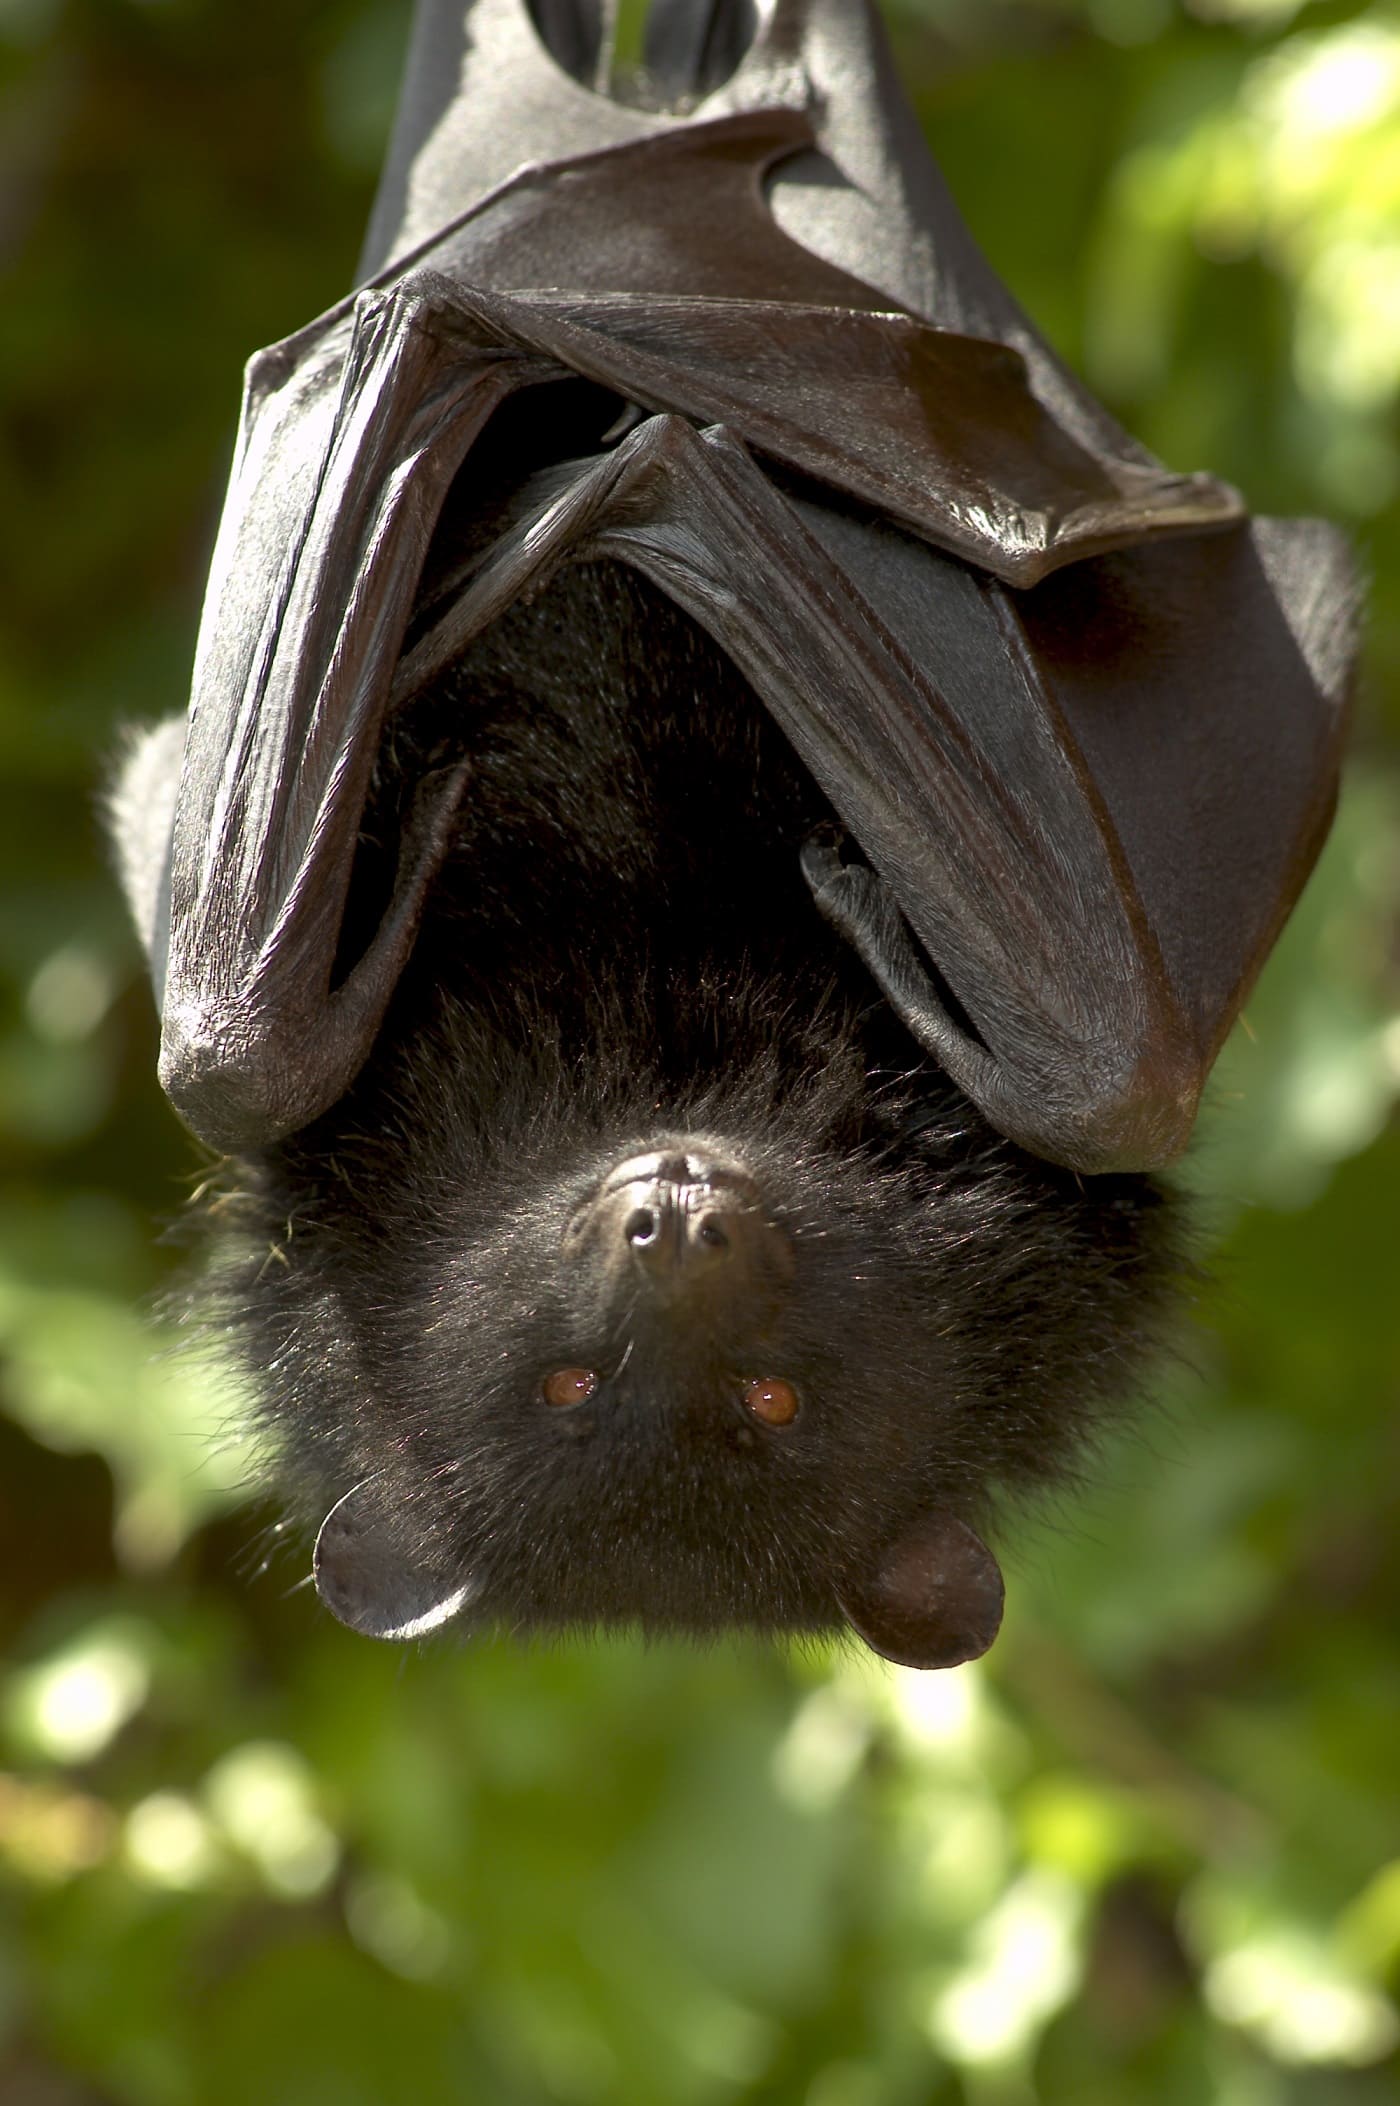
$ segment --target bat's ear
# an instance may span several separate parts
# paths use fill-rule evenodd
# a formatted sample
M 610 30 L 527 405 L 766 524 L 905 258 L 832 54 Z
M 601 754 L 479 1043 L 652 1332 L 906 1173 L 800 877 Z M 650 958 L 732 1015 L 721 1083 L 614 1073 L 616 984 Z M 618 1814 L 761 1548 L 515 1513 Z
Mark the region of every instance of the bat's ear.
M 341 1498 L 325 1517 L 318 1534 L 313 1557 L 314 1581 L 322 1601 L 337 1619 L 357 1633 L 387 1640 L 406 1640 L 425 1635 L 460 1614 L 478 1590 L 474 1578 L 444 1582 L 441 1576 L 416 1569 L 404 1553 L 402 1540 L 375 1496 L 375 1480 L 368 1480 Z
M 1004 1586 L 996 1559 L 980 1537 L 962 1520 L 947 1514 L 929 1514 L 885 1552 L 871 1581 L 842 1592 L 840 1603 L 854 1631 L 876 1652 L 899 1665 L 922 1669 L 953 1667 L 983 1654 L 992 1644 L 1003 1618 Z

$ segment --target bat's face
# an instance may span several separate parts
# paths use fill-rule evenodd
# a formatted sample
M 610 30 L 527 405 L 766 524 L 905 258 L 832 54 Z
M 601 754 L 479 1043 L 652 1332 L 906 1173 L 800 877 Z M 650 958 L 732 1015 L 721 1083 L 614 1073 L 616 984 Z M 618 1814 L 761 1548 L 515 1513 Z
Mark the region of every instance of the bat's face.
M 601 572 L 579 571 L 389 742 L 370 842 L 394 840 L 389 814 L 442 751 L 467 750 L 476 791 L 382 1046 L 351 1097 L 328 1120 L 246 1172 L 255 1221 L 236 1294 L 269 1416 L 319 1528 L 317 1585 L 341 1620 L 377 1635 L 413 1634 L 453 1616 L 520 1629 L 617 1621 L 679 1631 L 855 1629 L 882 1653 L 923 1666 L 949 1664 L 984 1650 L 1000 1621 L 1001 1576 L 980 1535 L 998 1491 L 1061 1475 L 1084 1428 L 1132 1374 L 1170 1267 L 1157 1190 L 1143 1179 L 1076 1180 L 999 1142 L 949 1083 L 923 1062 L 804 891 L 796 851 L 824 810 L 740 681 L 664 607 Z M 362 880 L 367 915 L 376 896 L 372 854 Z
M 975 1529 L 994 1479 L 1015 1483 L 1057 1466 L 1104 1381 L 1103 1355 L 1125 1350 L 1151 1212 L 1091 1220 L 1034 1186 L 1016 1163 L 966 1159 L 966 1136 L 946 1115 L 879 1156 L 841 1136 L 860 1103 L 864 1077 L 847 1069 L 808 1086 L 793 1103 L 743 1106 L 747 1132 L 660 1134 L 653 1145 L 565 1173 L 566 1134 L 520 1136 L 504 1150 L 453 1118 L 403 1148 L 397 1189 L 379 1194 L 396 1235 L 342 1228 L 329 1253 L 306 1231 L 302 1361 L 294 1399 L 349 1492 L 321 1527 L 317 1574 L 323 1598 L 350 1625 L 384 1635 L 420 1631 L 459 1612 L 515 1628 L 636 1621 L 661 1630 L 822 1629 L 847 1620 L 884 1653 L 920 1665 L 950 1665 L 990 1644 L 1000 1618 L 1001 1578 Z M 353 1190 L 361 1178 L 353 1153 L 340 1165 Z M 300 1280 L 295 1234 L 288 1279 Z
M 744 1144 L 672 1135 L 587 1177 L 580 1190 L 549 1176 L 503 1209 L 504 1223 L 478 1238 L 450 1210 L 391 1294 L 400 1315 L 391 1332 L 361 1323 L 361 1395 L 350 1474 L 363 1484 L 322 1530 L 318 1569 L 322 1593 L 346 1620 L 375 1630 L 417 1626 L 459 1606 L 515 1626 L 636 1619 L 661 1629 L 822 1628 L 846 1615 L 882 1629 L 872 1598 L 885 1563 L 915 1546 L 968 1567 L 965 1586 L 919 1610 L 919 1658 L 944 1665 L 985 1648 L 1000 1616 L 1000 1580 L 991 1557 L 956 1515 L 970 1504 L 966 1374 L 958 1365 L 953 1282 L 920 1277 L 913 1251 L 869 1199 L 870 1166 L 774 1160 L 772 1130 L 750 1169 Z

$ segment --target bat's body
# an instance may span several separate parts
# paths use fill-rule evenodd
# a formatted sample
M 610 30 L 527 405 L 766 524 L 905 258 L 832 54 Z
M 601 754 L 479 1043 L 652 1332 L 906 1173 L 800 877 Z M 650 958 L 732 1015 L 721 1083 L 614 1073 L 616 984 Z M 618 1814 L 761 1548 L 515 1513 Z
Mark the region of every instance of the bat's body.
M 392 845 L 425 770 L 467 749 L 473 784 L 375 1053 L 338 1106 L 242 1174 L 232 1304 L 307 1501 L 370 1480 L 352 1503 L 383 1539 L 366 1603 L 322 1564 L 322 1591 L 350 1622 L 400 1629 L 456 1597 L 468 1542 L 481 1612 L 517 1626 L 637 1616 L 660 1628 L 821 1627 L 840 1601 L 878 1638 L 880 1610 L 858 1603 L 878 1552 L 984 1515 L 992 1485 L 1024 1486 L 1067 1466 L 1094 1415 L 1132 1383 L 1170 1284 L 1173 1218 L 1145 1176 L 1078 1178 L 1007 1146 L 913 1044 L 849 945 L 811 909 L 798 854 L 828 814 L 825 801 L 722 655 L 668 603 L 615 566 L 576 566 L 502 626 L 403 721 L 385 749 L 367 835 Z M 665 1153 L 753 1180 L 757 1248 L 740 1240 L 745 1213 L 717 1215 L 731 1247 L 689 1249 L 659 1277 L 644 1244 L 614 1277 L 604 1238 L 625 1252 L 629 1215 L 661 1212 L 645 1178 L 589 1247 L 568 1231 L 618 1165 Z M 990 1637 L 981 1568 L 970 1623 L 923 1620 L 905 1656 L 949 1657 Z M 789 1384 L 800 1402 L 791 1424 L 767 1423 L 745 1400 L 763 1380 Z M 596 1393 L 551 1405 L 548 1378 L 570 1368 L 597 1376 Z M 387 857 L 364 871 L 368 926 L 392 869 Z
M 818 1628 L 845 1619 L 891 1657 L 939 1665 L 983 1649 L 997 1629 L 1001 1581 L 977 1530 L 997 1491 L 1062 1473 L 1096 1414 L 1130 1382 L 1168 1290 L 1174 1242 L 1151 1171 L 1183 1146 L 1207 1067 L 1315 852 L 1331 811 L 1354 586 L 1341 544 L 1313 523 L 1247 522 L 1234 492 L 1159 469 L 1060 370 L 975 252 L 919 148 L 858 0 L 779 0 L 751 37 L 742 6 L 657 6 L 652 76 L 689 114 L 627 108 L 591 91 L 596 26 L 584 5 L 425 7 L 359 298 L 255 361 L 183 746 L 160 731 L 134 758 L 114 803 L 118 849 L 163 1000 L 163 1079 L 193 1128 L 243 1165 L 224 1273 L 295 1480 L 328 1511 L 316 1551 L 321 1595 L 352 1626 L 390 1636 L 464 1613 L 518 1625 L 638 1618 L 664 1628 Z

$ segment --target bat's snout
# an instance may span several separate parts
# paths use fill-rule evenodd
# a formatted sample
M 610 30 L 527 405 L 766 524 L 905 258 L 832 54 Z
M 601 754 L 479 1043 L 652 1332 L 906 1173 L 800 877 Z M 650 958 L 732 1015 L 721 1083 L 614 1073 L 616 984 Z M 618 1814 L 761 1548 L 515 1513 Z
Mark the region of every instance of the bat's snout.
M 662 1184 L 650 1189 L 621 1225 L 634 1267 L 646 1278 L 662 1288 L 681 1283 L 730 1262 L 733 1242 L 725 1222 L 725 1210 L 709 1204 L 698 1210 L 694 1202 L 698 1195 L 692 1187 Z
M 566 1252 L 599 1269 L 607 1298 L 636 1306 L 639 1298 L 676 1312 L 767 1298 L 791 1276 L 793 1259 L 789 1234 L 767 1209 L 756 1181 L 742 1167 L 703 1148 L 683 1145 L 629 1158 L 608 1173 L 574 1219 L 565 1238 Z

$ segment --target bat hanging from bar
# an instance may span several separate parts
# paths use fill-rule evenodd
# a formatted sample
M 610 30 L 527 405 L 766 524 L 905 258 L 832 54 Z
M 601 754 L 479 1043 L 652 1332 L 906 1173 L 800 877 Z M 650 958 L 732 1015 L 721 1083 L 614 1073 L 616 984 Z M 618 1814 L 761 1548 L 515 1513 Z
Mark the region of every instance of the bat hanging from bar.
M 1184 1149 L 1211 1064 L 1310 869 L 1330 821 L 1355 640 L 1357 584 L 1345 543 L 1324 523 L 1251 518 L 1233 489 L 1151 459 L 1060 364 L 976 249 L 921 141 L 866 0 L 653 0 L 640 72 L 611 81 L 609 10 L 583 0 L 421 0 L 393 139 L 354 296 L 252 361 L 187 715 L 134 744 L 112 799 L 113 834 L 162 1010 L 161 1081 L 194 1134 L 229 1160 L 211 1290 L 241 1343 L 296 1506 L 316 1521 L 320 1596 L 353 1629 L 402 1638 L 450 1620 L 525 1629 L 618 1622 L 676 1631 L 853 1629 L 891 1659 L 937 1667 L 983 1652 L 999 1626 L 998 1507 L 1065 1474 L 1140 1378 L 1182 1268 L 1174 1202 L 1154 1176 Z

